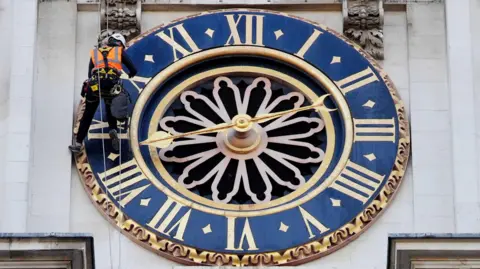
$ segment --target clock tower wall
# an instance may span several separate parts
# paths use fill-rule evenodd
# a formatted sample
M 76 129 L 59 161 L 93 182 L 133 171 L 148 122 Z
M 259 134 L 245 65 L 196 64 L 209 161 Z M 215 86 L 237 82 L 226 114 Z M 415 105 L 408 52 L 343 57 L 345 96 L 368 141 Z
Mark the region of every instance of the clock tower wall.
M 480 17 L 480 8 L 471 0 L 467 5 L 454 6 L 450 3 L 407 3 L 404 10 L 394 11 L 386 8 L 384 19 L 384 60 L 378 61 L 392 79 L 406 107 L 411 125 L 412 155 L 405 177 L 396 197 L 383 215 L 363 235 L 335 253 L 303 265 L 301 267 L 350 268 L 384 268 L 387 255 L 387 238 L 389 233 L 434 233 L 478 232 L 475 219 L 480 219 L 477 203 L 479 196 L 478 175 L 475 164 L 479 159 L 477 148 L 464 141 L 478 145 L 476 136 L 467 136 L 458 130 L 478 133 L 478 94 L 480 76 L 475 76 L 480 70 L 480 34 L 475 31 L 465 32 L 463 28 L 474 29 Z M 38 7 L 28 7 L 27 11 L 37 10 L 38 14 L 29 46 L 35 47 L 35 53 L 30 56 L 13 52 L 4 41 L 5 50 L 0 50 L 0 55 L 13 57 L 0 66 L 0 96 L 0 190 L 3 201 L 0 207 L 2 232 L 87 232 L 93 235 L 95 242 L 95 259 L 97 268 L 151 268 L 180 266 L 142 248 L 118 232 L 93 206 L 85 192 L 67 149 L 71 139 L 71 132 L 76 106 L 80 100 L 80 87 L 87 74 L 89 50 L 95 42 L 98 29 L 98 16 L 95 5 L 82 5 L 80 1 L 46 1 L 38 3 Z M 25 90 L 14 83 L 22 80 L 14 74 L 16 66 L 12 62 L 15 57 L 26 57 L 34 66 L 32 73 L 32 103 L 21 106 L 30 111 L 30 128 L 20 139 L 16 130 L 22 122 L 15 110 L 14 95 Z M 187 2 L 183 7 L 143 11 L 140 28 L 144 31 L 178 18 L 203 11 L 202 6 L 189 6 Z M 292 5 L 291 9 L 272 4 L 272 8 L 321 23 L 339 32 L 343 32 L 343 15 L 338 7 L 333 11 L 309 10 Z M 11 159 L 15 152 L 6 150 L 9 143 L 16 143 L 21 139 L 27 140 L 28 156 L 20 160 Z M 0 29 L 9 28 L 21 33 L 28 26 L 12 25 L 0 19 Z M 25 175 L 25 170 L 12 173 L 12 167 L 26 167 L 25 181 L 13 183 L 15 175 Z M 462 89 L 462 94 L 469 96 L 467 101 L 456 96 L 457 89 Z M 6 11 L 11 7 L 11 1 L 0 0 Z M 473 121 L 456 121 L 460 114 Z M 472 59 L 469 65 L 457 59 Z M 458 19 L 458 12 L 469 18 Z M 215 5 L 214 8 L 227 8 L 227 5 Z M 21 37 L 12 35 L 13 42 Z

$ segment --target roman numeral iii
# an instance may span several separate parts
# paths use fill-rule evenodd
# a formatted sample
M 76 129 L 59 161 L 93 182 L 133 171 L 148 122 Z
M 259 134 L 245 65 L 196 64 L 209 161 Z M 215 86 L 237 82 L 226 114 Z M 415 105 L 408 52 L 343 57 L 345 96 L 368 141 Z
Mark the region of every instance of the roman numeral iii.
M 364 141 L 373 142 L 390 142 L 395 143 L 395 122 L 394 117 L 390 119 L 353 119 L 355 136 L 354 137 L 354 142 L 360 142 Z
M 340 192 L 365 204 L 372 196 L 376 192 L 383 180 L 385 176 L 376 173 L 368 169 L 353 162 L 348 161 L 346 167 L 342 172 L 338 178 L 334 181 L 330 187 Z

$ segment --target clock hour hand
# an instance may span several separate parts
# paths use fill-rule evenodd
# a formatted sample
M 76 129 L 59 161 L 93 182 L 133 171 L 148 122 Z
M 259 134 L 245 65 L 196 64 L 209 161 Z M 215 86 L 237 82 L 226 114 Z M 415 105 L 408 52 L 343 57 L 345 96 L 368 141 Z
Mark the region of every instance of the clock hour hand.
M 180 134 L 176 135 L 172 135 L 169 133 L 162 131 L 156 132 L 150 136 L 147 140 L 140 142 L 140 145 L 149 145 L 154 146 L 159 148 L 163 148 L 167 147 L 172 143 L 174 139 L 176 139 L 188 136 L 205 134 L 210 133 L 216 132 L 233 127 L 236 124 L 230 123 L 223 123 L 214 126 L 190 132 Z
M 294 113 L 298 112 L 312 109 L 316 109 L 318 110 L 323 109 L 327 111 L 334 111 L 337 109 L 330 109 L 325 106 L 324 103 L 325 99 L 331 94 L 326 94 L 322 96 L 321 96 L 311 105 L 298 108 L 291 109 L 289 110 L 272 113 L 261 115 L 257 117 L 251 119 L 251 122 L 258 122 L 260 123 L 265 122 L 269 120 L 283 116 L 287 114 Z

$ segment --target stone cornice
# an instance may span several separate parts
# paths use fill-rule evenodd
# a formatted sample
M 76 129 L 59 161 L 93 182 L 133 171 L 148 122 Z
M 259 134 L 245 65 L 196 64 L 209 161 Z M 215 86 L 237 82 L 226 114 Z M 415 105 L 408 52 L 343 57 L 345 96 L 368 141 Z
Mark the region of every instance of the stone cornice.
M 131 40 L 141 33 L 141 11 L 174 11 L 197 12 L 214 9 L 229 8 L 245 8 L 272 9 L 283 12 L 296 11 L 308 11 L 343 12 L 343 34 L 358 44 L 377 60 L 383 60 L 384 56 L 383 47 L 383 15 L 385 11 L 405 11 L 408 0 L 310 0 L 304 3 L 292 3 L 287 0 L 264 0 L 258 1 L 253 4 L 248 0 L 243 0 L 223 2 L 225 0 L 209 1 L 187 0 L 175 0 L 167 1 L 163 0 L 77 0 L 77 10 L 82 11 L 99 11 L 98 3 L 101 1 L 101 23 L 102 33 L 98 40 L 103 39 L 108 33 L 119 32 L 126 36 L 127 40 Z M 425 0 L 425 2 L 433 2 L 441 0 Z M 107 27 L 110 31 L 106 32 Z
M 328 12 L 335 11 L 342 12 L 342 0 L 308 0 L 308 2 L 296 3 L 289 3 L 288 0 L 281 2 L 275 0 L 271 0 L 271 2 L 264 1 L 260 1 L 256 4 L 241 4 L 242 1 L 236 2 L 231 0 L 227 3 L 208 1 L 202 2 L 198 0 L 194 3 L 192 0 L 174 1 L 167 3 L 167 1 L 159 1 L 155 2 L 147 0 L 141 3 L 141 11 L 187 11 L 196 12 L 214 9 L 233 8 L 245 8 L 272 9 L 283 12 L 294 11 L 319 11 Z M 406 0 L 386 0 L 384 6 L 384 11 L 406 11 Z M 98 0 L 77 0 L 77 7 L 78 11 L 98 11 Z M 431 0 L 435 2 L 440 0 Z

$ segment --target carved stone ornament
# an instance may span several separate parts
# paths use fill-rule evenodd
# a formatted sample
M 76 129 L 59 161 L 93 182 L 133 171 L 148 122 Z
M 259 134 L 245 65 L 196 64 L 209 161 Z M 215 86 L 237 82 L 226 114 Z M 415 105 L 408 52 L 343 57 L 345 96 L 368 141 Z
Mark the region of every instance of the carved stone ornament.
M 141 1 L 133 0 L 101 0 L 101 27 L 102 33 L 99 37 L 99 41 L 106 37 L 107 34 L 120 33 L 124 35 L 127 41 L 131 40 L 140 34 L 141 30 Z
M 343 15 L 344 19 L 343 32 L 345 36 L 354 41 L 376 59 L 380 60 L 384 60 L 383 43 L 383 31 L 384 17 L 383 0 L 343 0 Z

